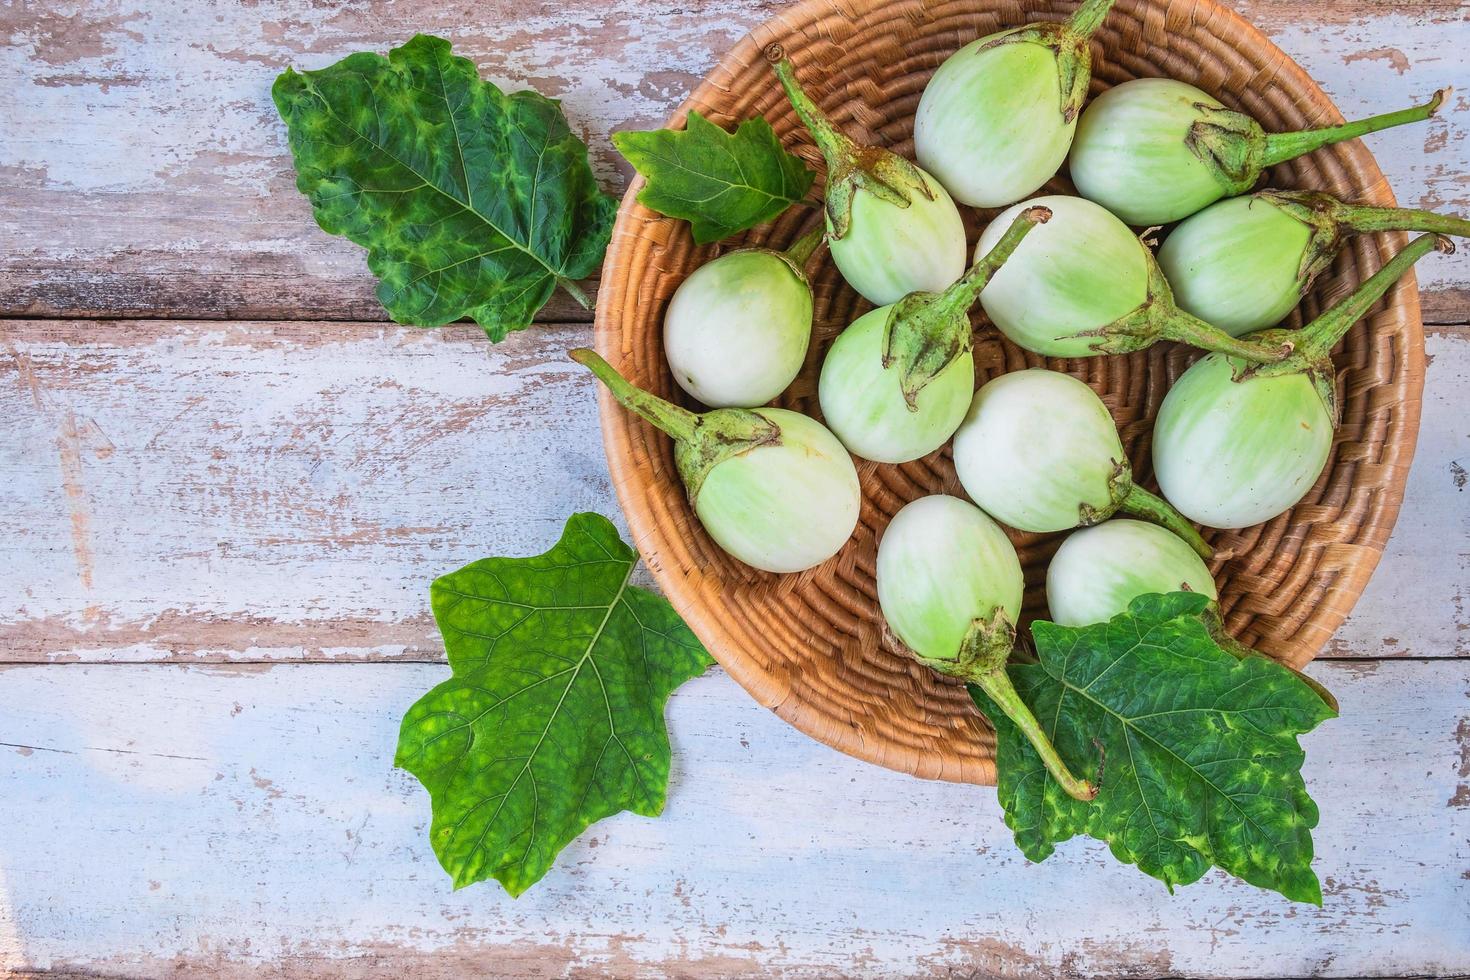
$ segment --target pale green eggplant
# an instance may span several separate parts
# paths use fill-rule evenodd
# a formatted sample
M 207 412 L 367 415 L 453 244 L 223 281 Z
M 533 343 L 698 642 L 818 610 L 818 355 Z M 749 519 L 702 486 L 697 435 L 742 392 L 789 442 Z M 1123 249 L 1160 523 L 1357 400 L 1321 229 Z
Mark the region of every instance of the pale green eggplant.
M 675 463 L 697 516 L 714 541 L 740 561 L 768 572 L 796 572 L 819 564 L 840 550 L 856 527 L 860 506 L 860 484 L 850 455 L 823 425 L 799 413 L 776 408 L 745 409 L 725 408 L 698 415 L 632 386 L 594 351 L 577 348 L 569 356 L 593 371 L 619 403 L 675 439 Z
M 1159 249 L 1158 261 L 1181 308 L 1236 337 L 1278 325 L 1295 308 L 1320 273 L 1329 267 L 1350 236 L 1369 232 L 1419 231 L 1470 237 L 1470 220 L 1421 210 L 1348 204 L 1323 192 L 1268 190 L 1217 202 L 1178 224 Z
M 972 332 L 968 312 L 984 285 L 1036 223 L 1046 221 L 1050 213 L 1038 207 L 1021 213 L 998 244 L 956 283 L 942 293 L 913 292 L 895 304 L 868 311 L 839 335 L 825 356 L 819 383 L 819 399 L 824 420 L 846 447 L 857 456 L 880 462 L 898 463 L 916 459 L 936 450 L 952 435 L 966 414 L 974 387 L 974 362 L 971 350 Z
M 914 120 L 915 154 L 920 165 L 933 174 L 957 201 L 976 207 L 1002 207 L 1027 197 L 1054 176 L 1067 156 L 1091 76 L 1091 39 L 1115 0 L 1085 0 L 1068 21 L 1035 23 L 982 37 L 963 46 L 938 68 L 923 92 Z
M 951 496 L 937 495 L 919 498 L 904 506 L 891 520 L 878 546 L 876 578 L 880 607 L 890 628 L 921 663 L 949 676 L 958 677 L 983 689 L 1024 732 L 1064 791 L 1081 800 L 1091 800 L 1097 788 L 1072 775 L 1010 681 L 1005 666 L 1015 644 L 1015 626 L 1022 604 L 1024 584 L 1021 566 L 1013 546 L 999 526 L 972 504 Z
M 1098 523 L 1121 511 L 1161 523 L 1188 548 L 1208 558 L 1211 549 L 1188 522 L 1163 500 L 1135 484 L 1113 418 L 1099 397 L 1087 384 L 1065 373 L 1036 368 L 999 375 L 976 391 L 971 407 L 954 438 L 954 464 L 962 486 L 979 507 L 1002 522 L 1025 532 L 1055 532 Z
M 1331 351 L 1341 338 L 1419 258 L 1434 248 L 1454 251 L 1448 240 L 1430 233 L 1414 240 L 1345 299 L 1300 330 L 1272 330 L 1253 335 L 1269 341 L 1290 340 L 1296 349 L 1287 360 L 1271 365 L 1250 365 L 1231 357 L 1211 353 L 1182 374 L 1161 403 L 1153 434 L 1153 462 L 1164 497 L 1186 517 L 1209 527 L 1232 529 L 1252 526 L 1274 518 L 1292 508 L 1318 480 L 1329 458 L 1338 413 Z
M 878 147 L 861 146 L 839 130 L 802 89 L 779 45 L 771 45 L 766 52 L 793 108 L 827 161 L 827 178 L 824 204 L 829 250 L 845 281 L 875 305 L 891 304 L 913 291 L 940 292 L 966 271 L 966 242 L 964 226 L 956 206 L 939 181 L 902 157 Z
M 976 254 L 986 254 L 1023 209 L 1042 205 L 1052 212 L 1052 219 L 1025 239 L 981 293 L 981 302 L 989 318 L 1010 340 L 1030 351 L 1052 357 L 1076 357 L 1141 350 L 1160 340 L 1175 340 L 1208 350 L 1223 351 L 1254 361 L 1279 360 L 1289 352 L 1285 347 L 1239 340 L 1180 310 L 1151 252 L 1130 229 L 1101 206 L 1078 197 L 1057 195 L 1035 198 L 1004 211 L 983 231 Z
M 1114 519 L 1074 532 L 1065 539 L 1048 566 L 1046 578 L 1047 601 L 1051 620 L 1063 626 L 1083 626 L 1106 621 L 1127 610 L 1130 602 L 1139 595 L 1192 591 L 1217 599 L 1216 586 L 1203 559 L 1178 536 L 1157 525 L 1136 520 Z
M 1123 82 L 1094 99 L 1080 117 L 1069 158 L 1070 175 L 1080 194 L 1106 207 L 1124 221 L 1135 226 L 1162 225 L 1188 217 L 1217 200 L 1251 191 L 1265 168 L 1295 158 L 1320 147 L 1433 116 L 1445 94 L 1439 91 L 1424 105 L 1340 125 L 1295 132 L 1267 134 L 1251 115 L 1230 109 L 1195 86 L 1170 78 L 1143 78 Z
M 753 247 L 729 252 L 697 268 L 676 290 L 665 315 L 663 337 L 665 354 L 676 383 L 693 397 L 709 407 L 753 407 L 765 404 L 786 389 L 802 367 L 811 336 L 813 300 L 804 266 L 824 236 L 820 226 L 783 252 Z
M 1220 615 L 1216 585 L 1203 561 L 1174 535 L 1156 525 L 1132 520 L 1117 519 L 1072 533 L 1059 548 L 1048 566 L 1046 581 L 1047 600 L 1051 619 L 1060 625 L 1079 627 L 1107 621 L 1126 612 L 1133 599 L 1145 595 L 1189 591 L 1208 596 L 1211 601 L 1204 614 L 1204 624 L 1218 645 L 1238 657 L 1265 657 L 1228 634 Z M 1339 708 L 1336 699 L 1319 682 L 1292 670 L 1335 711 Z

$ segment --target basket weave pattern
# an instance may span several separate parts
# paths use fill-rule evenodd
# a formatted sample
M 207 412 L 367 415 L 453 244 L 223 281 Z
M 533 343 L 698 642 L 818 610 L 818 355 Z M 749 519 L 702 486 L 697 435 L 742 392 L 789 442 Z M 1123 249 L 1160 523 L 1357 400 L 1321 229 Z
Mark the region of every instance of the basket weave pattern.
M 801 730 L 859 758 L 924 777 L 993 784 L 993 737 L 962 688 L 907 659 L 883 628 L 874 582 L 877 540 L 903 503 L 936 491 L 963 496 L 947 449 L 899 467 L 858 461 L 865 496 L 859 528 L 844 550 L 819 568 L 787 577 L 758 572 L 725 555 L 701 529 L 674 468 L 671 440 L 618 407 L 602 393 L 602 426 L 611 473 L 637 547 L 673 604 L 730 674 L 761 702 Z M 1241 640 L 1295 667 L 1313 658 L 1341 624 L 1376 566 L 1400 506 L 1418 427 L 1424 366 L 1418 292 L 1410 274 L 1348 335 L 1336 354 L 1343 420 L 1326 472 L 1297 507 L 1267 524 L 1235 532 L 1208 532 L 1226 625 Z M 812 97 L 852 136 L 912 157 L 912 119 L 925 83 L 945 57 L 977 36 L 1036 20 L 1061 20 L 1076 3 L 1039 0 L 806 0 L 771 19 L 736 46 L 668 123 L 677 129 L 691 108 L 726 126 L 760 114 L 821 174 L 821 159 L 782 96 L 762 50 L 780 42 Z M 1341 122 L 1341 116 L 1313 80 L 1254 28 L 1210 0 L 1119 0 L 1095 38 L 1092 95 L 1131 77 L 1168 76 L 1191 82 L 1278 132 Z M 596 323 L 596 347 L 632 383 L 697 409 L 674 385 L 662 354 L 661 329 L 668 300 L 686 275 L 721 252 L 745 243 L 784 248 L 821 219 L 818 209 L 796 208 L 738 241 L 695 247 L 686 225 L 638 205 L 639 178 L 624 199 L 603 273 Z M 1140 481 L 1150 486 L 1149 440 L 1153 417 L 1170 384 L 1199 355 L 1169 343 L 1126 357 L 1055 360 L 1026 353 L 999 336 L 976 307 L 977 383 L 1004 372 L 1040 364 L 1074 374 L 1094 387 L 1113 413 Z M 1269 186 L 1322 189 L 1353 201 L 1393 205 L 1393 196 L 1367 148 L 1355 140 L 1272 169 Z M 830 340 L 871 305 L 848 288 L 826 256 L 812 265 L 815 335 L 802 374 L 777 404 L 819 417 L 815 383 Z M 1354 238 L 1301 308 L 1309 318 L 1377 269 L 1407 238 L 1396 234 Z M 1044 614 L 1044 568 L 1063 535 L 1013 534 L 1027 578 L 1025 621 Z M 971 246 L 993 212 L 967 213 Z M 1061 178 L 1048 189 L 1071 191 Z

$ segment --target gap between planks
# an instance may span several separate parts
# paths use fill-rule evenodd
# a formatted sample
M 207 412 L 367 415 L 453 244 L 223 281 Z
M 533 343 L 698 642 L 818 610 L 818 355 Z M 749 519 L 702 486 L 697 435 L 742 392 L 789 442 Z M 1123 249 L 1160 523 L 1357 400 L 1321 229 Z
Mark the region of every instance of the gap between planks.
M 431 665 L 448 666 L 448 659 L 443 655 L 436 657 L 339 657 L 330 659 L 284 658 L 160 658 L 144 660 L 20 659 L 0 660 L 0 674 L 13 668 L 66 667 L 150 668 L 155 667 L 194 668 L 227 673 L 232 668 L 250 668 L 252 673 L 259 668 L 306 666 L 351 667 L 358 666 L 418 666 Z M 1463 654 L 1435 655 L 1388 655 L 1345 656 L 1334 654 L 1325 654 L 1316 657 L 1307 664 L 1331 664 L 1371 672 L 1386 664 L 1418 664 L 1465 661 L 1468 657 Z
M 0 321 L 0 404 L 13 437 L 0 443 L 0 521 L 13 561 L 0 565 L 0 662 L 35 664 L 102 660 L 141 663 L 442 662 L 442 647 L 425 602 L 431 578 L 487 554 L 530 555 L 543 551 L 572 511 L 595 510 L 621 522 L 608 480 L 590 379 L 563 358 L 565 349 L 585 341 L 586 325 L 553 323 L 492 346 L 475 327 L 426 330 L 371 323 L 120 321 L 103 328 L 87 321 Z M 1470 656 L 1467 562 L 1445 539 L 1446 528 L 1470 527 L 1464 507 L 1463 393 L 1470 388 L 1470 325 L 1430 331 L 1424 425 L 1405 507 L 1381 565 L 1350 620 L 1323 652 L 1333 660 L 1429 655 L 1436 660 Z M 531 464 L 551 482 L 532 488 L 519 476 Z
M 221 312 L 156 310 L 142 315 L 136 312 L 113 313 L 103 310 L 78 307 L 40 313 L 6 312 L 0 322 L 92 321 L 102 323 L 131 322 L 184 322 L 229 323 L 242 322 L 317 323 L 384 327 L 403 326 L 385 316 L 373 317 L 374 309 L 365 306 L 337 311 L 312 311 L 296 316 L 289 310 L 254 310 L 235 315 Z M 1425 328 L 1464 330 L 1470 327 L 1465 317 L 1470 311 L 1470 289 L 1449 288 L 1420 293 L 1421 321 Z M 585 309 L 578 304 L 552 302 L 537 315 L 530 328 L 590 325 L 594 319 L 599 280 L 593 279 L 580 284 L 587 293 L 593 308 Z M 471 320 L 459 320 L 449 324 L 418 328 L 428 330 L 450 327 L 479 329 Z

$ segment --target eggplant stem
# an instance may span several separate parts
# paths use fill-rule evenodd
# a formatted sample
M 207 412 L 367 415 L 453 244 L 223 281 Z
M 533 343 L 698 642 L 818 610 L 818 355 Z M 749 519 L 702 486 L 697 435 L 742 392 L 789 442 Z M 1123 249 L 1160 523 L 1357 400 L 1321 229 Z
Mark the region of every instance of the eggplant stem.
M 994 247 L 970 267 L 963 277 L 940 293 L 917 291 L 907 294 L 891 306 L 885 321 L 882 343 L 882 366 L 886 369 L 898 363 L 900 390 L 910 411 L 918 411 L 916 400 L 921 391 L 960 356 L 971 349 L 973 330 L 968 312 L 997 269 L 1010 257 L 1022 239 L 1035 225 L 1049 220 L 1052 212 L 1043 206 L 1027 208 L 1014 219 Z
M 1426 120 L 1435 114 L 1448 91 L 1442 88 L 1425 104 L 1338 125 L 1294 132 L 1267 134 L 1262 167 L 1268 167 L 1294 158 L 1328 145 L 1408 123 Z
M 1023 239 L 1036 225 L 1046 223 L 1052 216 L 1052 210 L 1043 206 L 1033 206 L 1018 214 L 994 246 L 970 267 L 962 277 L 934 299 L 946 314 L 965 314 L 973 305 L 995 274 L 1010 258 Z
M 1023 239 L 1036 225 L 1047 223 L 1053 215 L 1051 209 L 1038 205 L 1026 209 L 1018 214 L 1002 236 L 990 250 L 970 267 L 953 289 L 959 288 L 961 292 L 970 295 L 965 309 L 970 308 L 993 276 L 1012 255 Z
M 1067 794 L 1080 801 L 1089 802 L 1096 798 L 1099 789 L 1090 782 L 1075 776 L 1060 757 L 1050 739 L 1042 729 L 1034 714 L 1020 697 L 1002 665 L 972 679 L 1001 709 L 1026 737 L 1039 756 L 1048 772 Z
M 804 270 L 811 257 L 822 242 L 826 233 L 826 229 L 822 223 L 818 223 L 812 230 L 803 235 L 782 254 L 797 268 Z
M 774 71 L 793 108 L 824 156 L 829 172 L 840 169 L 843 162 L 852 158 L 858 151 L 858 145 L 839 129 L 807 94 L 795 77 L 794 68 L 780 44 L 772 44 L 766 50 L 766 57 L 772 63 Z
M 1416 232 L 1426 232 L 1470 238 L 1470 220 L 1456 215 L 1442 214 L 1427 210 L 1345 204 L 1341 207 L 1339 221 L 1343 226 L 1356 233 L 1389 232 L 1393 231 Z
M 1007 662 L 1016 646 L 1016 632 L 1006 612 L 997 607 L 988 618 L 975 618 L 967 630 L 954 659 L 917 658 L 924 664 L 941 673 L 959 678 L 982 689 L 1025 736 L 1038 754 L 1049 773 L 1068 794 L 1081 801 L 1091 801 L 1097 796 L 1097 788 L 1093 784 L 1072 774 L 1032 712 L 1020 697 L 1007 673 Z
M 1429 233 L 1414 239 L 1352 293 L 1300 330 L 1293 362 L 1299 359 L 1307 363 L 1316 363 L 1327 357 L 1342 338 L 1417 261 L 1430 251 L 1437 249 L 1448 254 L 1454 252 L 1454 246 L 1449 240 L 1435 233 Z
M 1082 39 L 1090 38 L 1102 24 L 1116 0 L 1085 0 L 1066 22 L 1065 31 L 1075 38 Z
M 1125 512 L 1145 519 L 1161 526 L 1172 532 L 1186 543 L 1199 555 L 1207 561 L 1213 558 L 1213 550 L 1189 521 L 1164 499 L 1145 490 L 1133 483 L 1118 508 Z
M 1239 358 L 1251 363 L 1272 363 L 1281 361 L 1292 353 L 1293 347 L 1291 343 L 1266 342 L 1237 338 L 1174 306 L 1171 299 L 1169 309 L 1161 317 L 1159 336 L 1198 348 Z
M 607 388 L 612 395 L 621 405 L 673 438 L 682 442 L 693 437 L 700 423 L 700 416 L 632 385 L 605 360 L 592 349 L 578 348 L 567 352 L 570 358 L 589 369 Z

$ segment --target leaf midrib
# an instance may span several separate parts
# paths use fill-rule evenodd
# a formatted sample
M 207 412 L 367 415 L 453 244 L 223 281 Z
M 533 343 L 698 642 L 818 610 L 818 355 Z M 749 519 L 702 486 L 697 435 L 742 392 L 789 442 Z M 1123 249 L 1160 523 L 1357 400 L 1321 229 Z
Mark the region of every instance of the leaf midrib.
M 617 592 L 608 605 L 604 616 L 576 664 L 559 673 L 572 673 L 556 705 L 551 711 L 536 744 L 528 755 L 520 770 L 502 794 L 496 810 L 486 821 L 484 828 L 471 849 L 472 853 L 481 849 L 484 841 L 513 792 L 528 772 L 556 719 L 567 696 L 581 674 L 582 669 L 590 660 L 616 607 L 621 601 L 637 563 L 629 562 L 627 570 Z M 527 848 L 518 862 L 522 867 L 536 838 L 536 822 L 539 810 L 539 793 L 533 801 L 533 811 L 529 823 Z M 616 733 L 616 720 L 613 715 L 605 686 L 598 671 L 597 676 L 607 710 L 610 733 Z M 496 705 L 487 708 L 466 725 L 471 728 L 497 707 Z M 474 810 L 472 807 L 456 824 L 451 836 L 455 835 Z M 533 775 L 532 784 L 534 789 L 535 780 Z
M 727 179 L 691 168 L 677 159 L 672 159 L 654 151 L 646 151 L 651 158 L 686 173 L 699 180 L 738 190 L 747 190 L 763 196 L 774 202 L 782 202 L 793 203 L 796 199 L 784 193 L 778 194 L 751 184 Z M 704 203 L 721 195 L 717 194 L 712 197 L 702 198 L 684 197 L 680 199 L 696 203 Z M 737 161 L 736 165 L 744 176 L 743 169 Z
M 1097 677 L 1086 687 L 1078 687 L 1063 676 L 1052 675 L 1064 688 L 1075 692 L 1085 700 L 1095 705 L 1105 713 L 1115 718 L 1125 731 L 1125 744 L 1129 744 L 1131 766 L 1140 799 L 1146 801 L 1142 780 L 1138 776 L 1137 766 L 1131 760 L 1132 748 L 1127 733 L 1135 733 L 1139 737 L 1147 740 L 1185 767 L 1220 797 L 1228 801 L 1244 820 L 1267 840 L 1276 843 L 1274 836 L 1266 832 L 1235 800 L 1231 795 L 1225 792 L 1195 767 L 1146 731 L 1133 725 L 1132 720 L 1114 711 L 1111 707 L 1090 695 L 1088 689 Z M 1145 641 L 1145 633 L 1133 647 L 1119 655 L 1103 672 L 1111 669 L 1117 662 L 1137 649 Z M 1155 628 L 1151 626 L 1149 633 Z
M 464 174 L 466 194 L 471 201 L 462 201 L 438 186 L 428 177 L 403 160 L 389 148 L 366 136 L 335 111 L 331 103 L 320 93 L 315 84 L 311 83 L 313 93 L 327 113 L 357 138 L 378 150 L 423 182 L 423 186 L 431 189 L 453 203 L 463 211 L 474 215 L 517 250 L 533 258 L 549 275 L 558 280 L 566 278 L 565 273 L 551 266 L 535 252 L 504 231 L 491 219 L 473 206 L 470 177 L 462 162 L 460 171 Z M 455 133 L 454 145 L 463 162 L 463 147 L 459 139 L 457 125 L 450 110 L 451 123 Z M 440 71 L 442 91 L 442 65 L 435 64 L 436 70 Z M 446 109 L 450 109 L 447 97 L 443 101 Z M 381 191 L 365 188 L 371 193 L 380 193 Z M 538 165 L 541 158 L 544 154 L 538 154 Z M 314 73 L 307 72 L 302 74 L 308 76 Z

